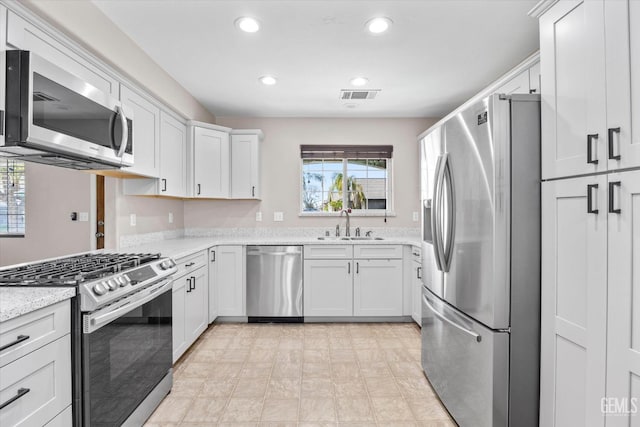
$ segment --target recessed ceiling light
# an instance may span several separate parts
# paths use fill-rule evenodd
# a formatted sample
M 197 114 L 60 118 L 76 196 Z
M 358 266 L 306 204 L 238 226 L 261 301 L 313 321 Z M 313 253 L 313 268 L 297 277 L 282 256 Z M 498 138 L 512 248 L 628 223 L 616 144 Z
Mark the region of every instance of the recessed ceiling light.
M 355 77 L 350 80 L 350 84 L 353 86 L 362 86 L 366 85 L 369 81 L 366 77 Z
M 260 23 L 255 19 L 251 17 L 241 17 L 235 20 L 235 24 L 239 29 L 245 32 L 252 33 L 259 31 L 260 27 Z
M 368 31 L 375 34 L 379 34 L 384 32 L 388 30 L 392 24 L 391 18 L 383 17 L 377 17 L 370 20 L 365 24 Z
M 275 85 L 277 81 L 276 77 L 269 75 L 264 75 L 259 78 L 259 80 L 262 84 L 267 85 Z

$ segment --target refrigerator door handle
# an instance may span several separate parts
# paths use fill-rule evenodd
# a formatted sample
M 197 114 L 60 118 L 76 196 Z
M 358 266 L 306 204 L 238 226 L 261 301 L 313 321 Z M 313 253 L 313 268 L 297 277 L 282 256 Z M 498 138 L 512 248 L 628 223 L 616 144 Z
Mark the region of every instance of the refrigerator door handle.
M 447 154 L 445 154 L 443 170 L 443 180 L 446 179 L 448 191 L 447 193 L 448 207 L 447 211 L 448 223 L 446 246 L 442 244 L 442 250 L 444 253 L 444 272 L 448 272 L 450 268 L 452 259 L 455 233 L 456 204 L 455 201 L 456 199 L 451 162 Z
M 442 245 L 441 232 L 441 208 L 442 182 L 444 178 L 444 168 L 443 166 L 446 161 L 446 153 L 439 156 L 437 161 L 436 168 L 432 206 L 432 235 L 435 260 L 437 269 L 444 272 L 444 249 Z
M 423 294 L 423 300 L 426 306 L 431 310 L 433 314 L 441 320 L 456 328 L 465 333 L 471 336 L 478 342 L 482 342 L 482 336 L 464 327 L 450 319 L 446 317 L 442 314 L 437 311 L 429 302 L 427 296 Z

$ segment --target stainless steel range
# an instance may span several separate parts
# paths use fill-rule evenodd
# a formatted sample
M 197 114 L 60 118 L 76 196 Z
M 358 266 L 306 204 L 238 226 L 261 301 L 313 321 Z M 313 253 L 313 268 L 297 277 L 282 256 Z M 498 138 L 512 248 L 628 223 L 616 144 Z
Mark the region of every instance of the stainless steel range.
M 72 300 L 72 345 L 74 426 L 141 426 L 170 389 L 172 382 L 172 309 L 171 300 L 172 276 L 177 270 L 173 260 L 152 254 L 89 253 L 63 258 L 0 269 L 0 286 L 55 287 L 71 286 L 77 288 L 77 297 Z

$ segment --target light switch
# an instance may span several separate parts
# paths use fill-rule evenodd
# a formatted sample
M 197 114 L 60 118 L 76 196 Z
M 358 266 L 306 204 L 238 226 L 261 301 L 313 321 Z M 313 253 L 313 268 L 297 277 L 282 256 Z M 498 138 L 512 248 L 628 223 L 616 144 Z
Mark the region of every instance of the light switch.
M 258 222 L 261 222 L 263 217 L 261 211 L 257 211 L 259 212 L 256 212 L 255 220 Z
M 80 212 L 79 215 L 79 221 L 84 222 L 88 222 L 89 220 L 89 213 L 87 212 Z
M 282 222 L 283 220 L 283 212 L 274 212 L 274 222 Z
M 130 226 L 136 226 L 136 215 L 137 214 L 134 213 L 130 214 Z
M 419 220 L 419 212 L 413 212 L 413 220 L 414 222 L 418 222 Z
M 168 216 L 168 220 L 170 224 L 173 223 L 174 219 L 173 213 L 171 212 L 169 212 Z

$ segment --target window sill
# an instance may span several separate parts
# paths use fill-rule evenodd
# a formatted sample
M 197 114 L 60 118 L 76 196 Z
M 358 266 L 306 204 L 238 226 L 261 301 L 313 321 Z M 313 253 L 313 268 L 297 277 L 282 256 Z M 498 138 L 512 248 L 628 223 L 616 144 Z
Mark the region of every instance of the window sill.
M 368 212 L 355 212 L 349 213 L 350 217 L 396 217 L 396 213 L 393 211 L 384 211 L 378 212 L 374 211 Z M 298 216 L 301 217 L 340 217 L 340 212 L 300 212 Z
M 25 236 L 25 234 L 0 234 L 0 238 L 24 238 Z

